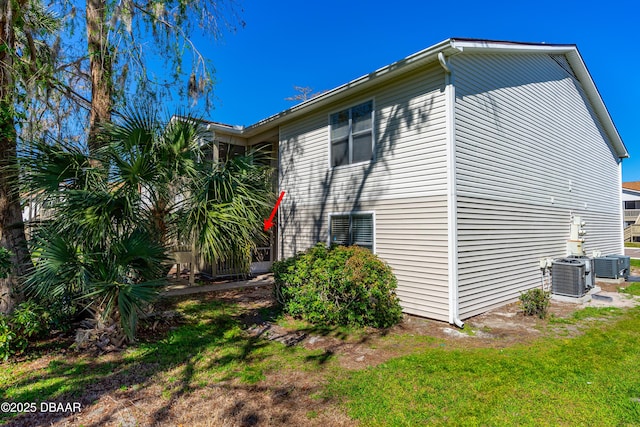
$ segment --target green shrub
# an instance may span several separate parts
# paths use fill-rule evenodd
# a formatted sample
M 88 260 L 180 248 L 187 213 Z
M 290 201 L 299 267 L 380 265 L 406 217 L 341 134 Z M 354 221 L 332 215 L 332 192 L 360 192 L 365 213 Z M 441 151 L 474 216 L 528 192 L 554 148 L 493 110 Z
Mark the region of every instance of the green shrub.
M 42 336 L 48 329 L 48 314 L 41 306 L 31 301 L 27 301 L 18 305 L 10 316 L 0 315 L 0 359 L 5 361 L 10 357 L 14 355 L 23 353 L 26 349 L 30 340 Z
M 16 334 L 12 329 L 8 321 L 7 316 L 0 314 L 0 360 L 6 361 L 11 355 L 15 353 L 15 346 Z
M 27 301 L 19 304 L 11 315 L 11 323 L 18 335 L 28 340 L 29 339 L 39 337 L 47 330 L 47 326 L 49 315 L 40 305 L 32 301 Z
M 81 309 L 70 295 L 64 295 L 54 298 L 50 298 L 39 300 L 38 301 L 41 305 L 46 308 L 43 314 L 43 321 L 47 323 L 44 328 L 46 332 L 56 331 L 69 332 L 73 327 L 73 323 L 77 318 L 81 310 Z
M 395 291 L 397 282 L 390 267 L 367 249 L 354 246 L 350 247 L 336 246 L 327 248 L 322 242 L 306 251 L 290 258 L 274 263 L 275 292 L 277 300 L 284 306 L 284 312 L 315 324 L 361 326 L 370 326 L 382 328 L 391 326 L 401 320 L 401 309 Z
M 531 316 L 536 315 L 542 319 L 546 317 L 547 312 L 550 299 L 550 293 L 538 288 L 534 288 L 522 293 L 519 298 L 524 314 Z

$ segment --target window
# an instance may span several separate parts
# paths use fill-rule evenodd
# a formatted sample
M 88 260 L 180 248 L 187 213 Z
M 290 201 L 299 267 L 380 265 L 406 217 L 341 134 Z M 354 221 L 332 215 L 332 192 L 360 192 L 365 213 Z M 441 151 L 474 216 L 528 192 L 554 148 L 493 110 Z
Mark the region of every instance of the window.
M 372 213 L 356 213 L 352 214 L 343 214 L 330 215 L 330 243 L 347 246 L 352 245 L 356 245 L 367 248 L 372 251 L 374 250 L 374 222 Z
M 341 111 L 331 115 L 330 120 L 331 158 L 331 167 L 367 161 L 371 160 L 373 153 L 373 101 L 369 101 L 362 104 Z
M 247 153 L 253 155 L 253 163 L 262 166 L 270 166 L 272 159 L 272 142 L 260 142 L 260 143 L 247 147 Z
M 220 142 L 218 144 L 218 160 L 225 161 L 231 158 L 238 156 L 245 155 L 245 146 L 236 145 Z
M 630 210 L 640 209 L 640 201 L 624 201 L 625 207 L 625 209 Z

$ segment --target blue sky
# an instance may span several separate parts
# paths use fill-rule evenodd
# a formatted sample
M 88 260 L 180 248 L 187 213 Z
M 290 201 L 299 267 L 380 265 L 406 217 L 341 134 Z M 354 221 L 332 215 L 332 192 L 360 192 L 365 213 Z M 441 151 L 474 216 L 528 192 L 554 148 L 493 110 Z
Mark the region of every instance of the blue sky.
M 283 98 L 295 95 L 294 85 L 311 87 L 317 91 L 331 89 L 450 37 L 478 38 L 496 40 L 576 44 L 632 157 L 623 161 L 623 181 L 640 181 L 640 136 L 639 113 L 640 86 L 636 82 L 640 68 L 640 56 L 635 51 L 640 25 L 640 5 L 631 0 L 615 0 L 604 2 L 545 0 L 533 2 L 505 1 L 472 1 L 442 2 L 418 1 L 345 1 L 327 0 L 320 2 L 239 0 L 246 26 L 235 33 L 226 33 L 220 41 L 198 40 L 199 47 L 213 62 L 216 68 L 215 109 L 202 116 L 207 119 L 230 124 L 249 125 L 296 104 Z

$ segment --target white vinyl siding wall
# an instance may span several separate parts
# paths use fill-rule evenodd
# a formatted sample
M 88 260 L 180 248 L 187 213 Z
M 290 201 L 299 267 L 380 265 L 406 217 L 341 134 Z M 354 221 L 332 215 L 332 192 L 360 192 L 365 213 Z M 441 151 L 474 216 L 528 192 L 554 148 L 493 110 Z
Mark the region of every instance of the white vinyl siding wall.
M 601 250 L 604 254 L 621 252 L 620 194 L 618 162 L 600 125 L 570 67 L 564 58 L 547 55 L 463 55 L 451 58 L 456 88 L 456 175 L 458 214 L 458 256 L 460 316 L 466 318 L 516 299 L 520 292 L 540 284 L 539 257 L 564 257 L 570 229 L 571 215 L 580 215 L 586 223 L 586 251 Z
M 359 94 L 280 127 L 280 189 L 287 192 L 280 208 L 279 218 L 280 244 L 279 259 L 290 256 L 328 238 L 328 219 L 330 213 L 375 212 L 375 249 L 377 254 L 391 265 L 398 280 L 397 293 L 406 312 L 443 320 L 448 319 L 447 266 L 446 155 L 445 134 L 444 72 L 435 65 L 387 84 L 383 87 Z M 373 99 L 374 115 L 375 161 L 331 168 L 329 161 L 329 115 L 357 105 Z

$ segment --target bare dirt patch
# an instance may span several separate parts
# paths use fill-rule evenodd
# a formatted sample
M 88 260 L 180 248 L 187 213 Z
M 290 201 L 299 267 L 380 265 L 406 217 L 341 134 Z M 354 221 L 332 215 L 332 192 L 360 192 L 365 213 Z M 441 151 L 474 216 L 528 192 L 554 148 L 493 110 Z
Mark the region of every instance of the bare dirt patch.
M 348 418 L 336 403 L 322 398 L 320 393 L 327 379 L 323 371 L 304 372 L 288 370 L 272 372 L 264 380 L 252 385 L 233 380 L 200 384 L 172 384 L 173 392 L 168 394 L 166 381 L 150 365 L 147 373 L 142 365 L 135 378 L 114 375 L 107 379 L 98 380 L 76 399 L 82 404 L 82 411 L 72 415 L 45 413 L 28 414 L 9 421 L 6 425 L 17 426 L 278 426 L 284 425 L 325 426 L 349 426 L 357 424 Z M 275 306 L 270 286 L 202 294 L 199 299 L 216 299 L 236 303 L 242 307 L 241 319 L 248 335 L 278 341 L 290 346 L 303 346 L 316 351 L 318 364 L 330 362 L 343 369 L 360 369 L 381 363 L 391 358 L 433 347 L 467 348 L 472 347 L 504 347 L 548 336 L 580 334 L 580 328 L 572 324 L 554 325 L 550 318 L 560 319 L 570 317 L 575 311 L 588 306 L 628 307 L 639 303 L 638 299 L 617 292 L 618 285 L 601 284 L 601 294 L 612 300 L 593 300 L 579 304 L 551 300 L 548 319 L 523 316 L 516 302 L 467 320 L 465 328 L 460 330 L 445 323 L 406 315 L 401 323 L 388 330 L 367 330 L 355 336 L 346 336 L 335 329 L 289 329 L 276 324 L 269 314 Z M 162 321 L 145 333 L 148 338 L 157 338 L 173 327 L 169 322 Z M 118 353 L 100 356 L 100 362 L 117 362 L 122 356 Z M 68 360 L 87 356 L 67 354 Z

